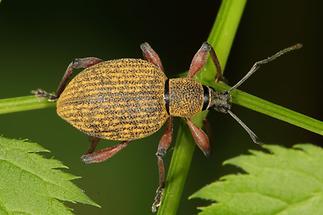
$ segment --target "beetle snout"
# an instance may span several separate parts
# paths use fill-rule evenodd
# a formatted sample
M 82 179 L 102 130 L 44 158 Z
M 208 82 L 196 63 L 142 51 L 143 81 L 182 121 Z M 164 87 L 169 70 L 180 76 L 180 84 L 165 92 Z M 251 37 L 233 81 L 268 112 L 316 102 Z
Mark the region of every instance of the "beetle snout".
M 228 91 L 221 92 L 217 92 L 212 90 L 211 93 L 211 99 L 209 107 L 210 110 L 211 108 L 219 112 L 224 113 L 228 113 L 228 112 L 231 108 L 231 96 Z

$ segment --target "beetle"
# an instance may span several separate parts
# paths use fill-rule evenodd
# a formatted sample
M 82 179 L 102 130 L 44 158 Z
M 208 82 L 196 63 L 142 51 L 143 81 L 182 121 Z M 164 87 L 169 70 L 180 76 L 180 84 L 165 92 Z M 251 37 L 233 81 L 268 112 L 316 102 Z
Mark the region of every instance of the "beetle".
M 145 59 L 126 58 L 106 61 L 95 57 L 77 58 L 69 64 L 55 94 L 48 93 L 40 89 L 32 92 L 37 96 L 44 97 L 57 102 L 57 112 L 59 116 L 76 128 L 89 136 L 91 144 L 87 152 L 81 156 L 82 161 L 88 164 L 101 162 L 110 158 L 128 145 L 131 141 L 149 136 L 157 131 L 166 123 L 166 128 L 160 140 L 156 154 L 159 172 L 159 184 L 151 211 L 155 212 L 160 205 L 165 184 L 165 170 L 163 158 L 172 141 L 173 125 L 173 117 L 183 117 L 188 126 L 197 145 L 206 156 L 210 154 L 210 146 L 208 138 L 202 129 L 196 126 L 191 120 L 194 115 L 205 110 L 214 109 L 223 113 L 228 113 L 244 128 L 255 143 L 259 143 L 257 137 L 231 110 L 231 91 L 237 88 L 255 72 L 261 65 L 265 64 L 290 51 L 300 48 L 301 43 L 282 50 L 270 57 L 255 63 L 249 72 L 236 84 L 227 91 L 219 92 L 198 82 L 194 77 L 206 63 L 209 53 L 217 71 L 216 81 L 222 80 L 222 72 L 220 64 L 214 49 L 209 43 L 205 42 L 195 54 L 189 68 L 187 77 L 168 79 L 165 74 L 162 63 L 158 55 L 147 42 L 140 45 Z M 117 141 L 121 141 L 121 143 L 94 151 L 100 139 L 105 139 Z M 69 81 L 74 69 L 84 69 L 70 81 Z

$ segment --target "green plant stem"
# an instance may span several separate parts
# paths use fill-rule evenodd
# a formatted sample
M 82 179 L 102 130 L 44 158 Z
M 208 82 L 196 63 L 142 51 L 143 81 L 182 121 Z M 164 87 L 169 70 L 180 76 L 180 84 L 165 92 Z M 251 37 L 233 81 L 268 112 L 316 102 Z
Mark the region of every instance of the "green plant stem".
M 175 149 L 173 153 L 169 170 L 167 174 L 166 185 L 163 201 L 160 208 L 159 207 L 158 215 L 176 215 L 181 198 L 183 189 L 189 170 L 195 147 L 195 145 L 190 134 L 182 123 L 177 134 Z M 242 15 L 247 0 L 227 0 L 222 2 L 214 25 L 212 28 L 208 41 L 216 50 L 222 68 L 224 68 L 233 42 L 234 37 Z M 201 81 L 210 81 L 214 80 L 215 74 L 215 67 L 209 60 L 207 64 L 198 75 L 198 79 Z M 207 115 L 207 111 L 206 111 L 199 114 L 193 118 L 193 122 L 198 126 L 201 127 L 205 118 Z
M 231 93 L 232 99 L 232 103 L 245 107 L 272 117 L 286 122 L 291 124 L 305 129 L 318 134 L 323 135 L 323 122 L 315 119 L 294 111 L 272 103 L 268 101 L 262 99 L 239 90 L 235 90 Z M 220 83 L 211 82 L 207 84 L 217 90 L 222 91 L 229 89 L 230 87 Z
M 323 135 L 323 122 L 289 109 L 257 97 L 247 93 L 239 90 L 236 90 L 231 93 L 232 97 L 232 103 L 242 106 L 247 108 L 264 114 L 302 128 L 320 135 Z M 24 97 L 19 97 L 3 99 L 0 99 L 0 114 L 4 114 L 31 110 L 47 108 L 51 107 L 55 107 L 55 103 L 42 98 L 38 98 L 34 96 L 22 96 Z M 202 82 L 217 90 L 222 91 L 228 89 L 230 87 L 220 83 L 208 82 Z
M 15 112 L 26 111 L 30 110 L 46 108 L 51 107 L 55 107 L 56 104 L 54 102 L 50 102 L 43 98 L 39 98 L 35 96 L 32 95 L 30 96 L 16 97 L 14 98 L 0 99 L 0 114 L 12 113 Z

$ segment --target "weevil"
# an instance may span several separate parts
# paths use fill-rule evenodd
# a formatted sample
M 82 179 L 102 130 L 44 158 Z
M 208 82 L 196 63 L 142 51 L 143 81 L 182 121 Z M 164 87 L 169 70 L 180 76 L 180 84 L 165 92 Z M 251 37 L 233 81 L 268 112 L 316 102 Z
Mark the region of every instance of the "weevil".
M 59 116 L 75 127 L 89 136 L 91 144 L 87 152 L 81 156 L 82 161 L 88 164 L 101 162 L 110 158 L 128 145 L 131 141 L 149 136 L 157 131 L 166 123 L 166 128 L 160 140 L 156 154 L 159 173 L 159 184 L 152 207 L 154 213 L 160 205 L 165 184 L 165 170 L 163 158 L 172 141 L 173 127 L 173 117 L 183 117 L 197 145 L 206 156 L 210 154 L 210 146 L 208 137 L 203 130 L 195 125 L 191 119 L 197 113 L 206 110 L 213 109 L 220 112 L 229 114 L 247 131 L 253 142 L 259 143 L 256 134 L 244 124 L 231 110 L 231 91 L 236 89 L 256 71 L 261 66 L 290 51 L 301 48 L 300 43 L 282 50 L 270 57 L 255 63 L 248 73 L 236 84 L 227 91 L 219 92 L 198 82 L 194 77 L 206 63 L 209 54 L 217 70 L 216 82 L 222 80 L 222 70 L 215 51 L 211 45 L 205 42 L 194 56 L 189 68 L 187 77 L 168 79 L 165 74 L 162 63 L 158 55 L 147 42 L 140 45 L 145 59 L 126 58 L 106 61 L 94 57 L 78 58 L 70 63 L 57 89 L 55 95 L 39 89 L 33 92 L 36 96 L 45 97 L 52 101 L 57 101 L 57 112 Z M 94 151 L 100 139 L 122 141 L 118 144 Z M 74 69 L 85 69 L 77 75 L 69 82 Z

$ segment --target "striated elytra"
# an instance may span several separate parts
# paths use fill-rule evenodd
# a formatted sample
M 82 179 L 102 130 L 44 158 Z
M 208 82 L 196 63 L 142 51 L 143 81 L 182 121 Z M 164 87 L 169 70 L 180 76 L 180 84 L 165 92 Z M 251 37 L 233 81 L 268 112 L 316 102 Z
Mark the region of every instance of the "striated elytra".
M 161 202 L 165 183 L 165 171 L 163 158 L 172 141 L 173 125 L 173 117 L 180 117 L 184 118 L 197 145 L 206 156 L 210 153 L 210 147 L 207 135 L 191 121 L 191 117 L 204 110 L 213 109 L 223 113 L 229 113 L 247 132 L 253 141 L 257 143 L 257 136 L 235 115 L 231 111 L 230 92 L 237 88 L 263 64 L 267 63 L 290 51 L 300 48 L 301 44 L 289 47 L 264 60 L 256 62 L 250 71 L 235 85 L 227 91 L 217 92 L 211 88 L 201 84 L 193 78 L 205 64 L 209 53 L 217 69 L 216 82 L 222 79 L 221 67 L 213 47 L 205 42 L 193 57 L 187 77 L 170 79 L 166 77 L 161 61 L 157 53 L 152 49 L 148 43 L 143 43 L 141 47 L 145 60 L 127 58 L 105 61 L 95 57 L 79 58 L 70 63 L 61 81 L 55 94 L 50 94 L 40 89 L 33 92 L 38 96 L 45 97 L 52 101 L 57 101 L 57 111 L 58 115 L 76 128 L 90 136 L 91 145 L 89 149 L 81 158 L 85 163 L 97 163 L 108 159 L 127 146 L 131 141 L 148 136 L 156 132 L 166 123 L 166 127 L 158 146 L 157 155 L 159 174 L 159 184 L 151 210 L 155 213 Z M 121 141 L 121 143 L 95 151 L 97 145 L 100 139 Z M 80 69 L 84 69 L 69 82 L 74 69 Z
M 157 131 L 165 122 L 169 116 L 166 110 L 164 95 L 164 86 L 167 78 L 163 72 L 155 65 L 146 61 L 138 59 L 120 59 L 101 62 L 84 70 L 75 77 L 67 86 L 57 101 L 57 114 L 78 129 L 87 134 L 99 138 L 121 141 L 138 139 L 149 135 Z

